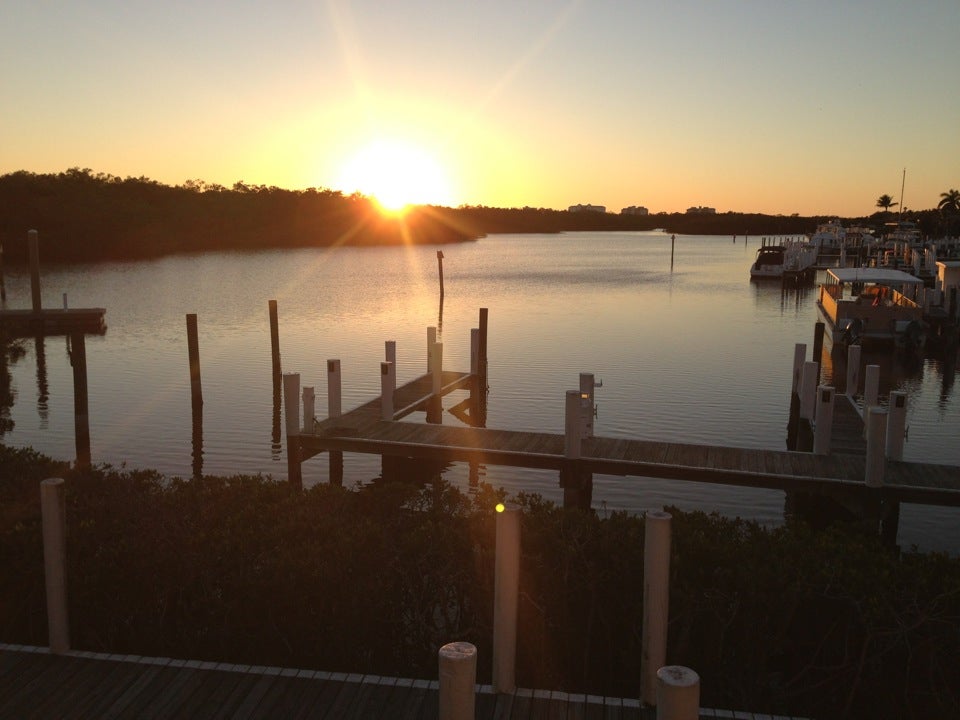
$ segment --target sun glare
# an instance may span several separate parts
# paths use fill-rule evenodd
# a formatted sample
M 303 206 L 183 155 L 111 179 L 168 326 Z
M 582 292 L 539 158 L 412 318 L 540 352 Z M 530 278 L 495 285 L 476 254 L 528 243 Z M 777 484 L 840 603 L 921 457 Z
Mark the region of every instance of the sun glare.
M 402 142 L 381 140 L 372 143 L 361 149 L 348 160 L 341 173 L 339 185 L 345 192 L 357 192 L 372 197 L 387 213 L 399 213 L 411 205 L 426 204 L 451 205 L 451 195 L 449 183 L 441 167 L 431 155 L 419 148 Z

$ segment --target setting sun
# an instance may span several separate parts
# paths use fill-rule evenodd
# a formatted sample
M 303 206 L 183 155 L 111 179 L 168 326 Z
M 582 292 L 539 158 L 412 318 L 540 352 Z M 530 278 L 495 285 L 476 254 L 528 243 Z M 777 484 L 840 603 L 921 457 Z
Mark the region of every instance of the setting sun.
M 441 167 L 431 155 L 422 149 L 397 141 L 380 140 L 363 147 L 347 161 L 341 172 L 339 185 L 345 192 L 359 192 L 375 199 L 379 205 L 389 212 L 399 212 L 408 206 L 418 204 L 451 205 L 452 201 L 449 182 Z

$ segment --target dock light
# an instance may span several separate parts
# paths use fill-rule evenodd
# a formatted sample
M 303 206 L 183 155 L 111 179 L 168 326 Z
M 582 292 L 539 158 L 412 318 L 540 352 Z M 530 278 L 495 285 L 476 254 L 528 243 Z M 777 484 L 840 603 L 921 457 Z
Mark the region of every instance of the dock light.
M 500 503 L 498 503 L 495 507 L 496 512 L 500 513 L 504 512 L 506 508 L 503 502 Z

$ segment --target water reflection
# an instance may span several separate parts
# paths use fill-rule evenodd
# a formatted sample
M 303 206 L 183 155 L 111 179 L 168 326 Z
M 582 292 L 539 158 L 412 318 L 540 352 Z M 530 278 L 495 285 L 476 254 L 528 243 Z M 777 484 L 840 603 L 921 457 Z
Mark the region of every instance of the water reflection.
M 192 412 L 192 471 L 194 479 L 200 479 L 203 475 L 203 407 L 202 403 L 193 403 Z
M 49 424 L 49 407 L 48 403 L 49 397 L 49 392 L 47 376 L 47 366 L 45 352 L 45 339 L 43 335 L 37 335 L 34 339 L 34 343 L 36 362 L 37 404 L 38 415 L 40 420 L 39 429 L 47 429 Z

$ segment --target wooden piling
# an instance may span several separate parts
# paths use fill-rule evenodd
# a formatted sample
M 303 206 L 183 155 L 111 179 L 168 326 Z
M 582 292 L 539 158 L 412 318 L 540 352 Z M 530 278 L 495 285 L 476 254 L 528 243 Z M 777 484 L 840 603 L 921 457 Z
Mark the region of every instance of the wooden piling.
M 65 515 L 65 487 L 63 478 L 44 479 L 40 484 L 43 546 L 47 606 L 49 646 L 53 654 L 64 654 L 70 650 L 66 580 Z
M 299 423 L 300 375 L 296 373 L 287 373 L 283 376 L 283 396 L 287 451 L 288 479 L 293 488 L 302 489 L 302 472 L 300 456 Z
M 813 355 L 811 359 L 820 367 L 822 359 L 822 355 L 824 340 L 825 324 L 822 322 L 817 322 L 815 325 L 814 341 L 813 346 Z
M 479 313 L 479 339 L 478 343 L 479 371 L 480 375 L 483 379 L 483 384 L 485 389 L 488 376 L 488 308 L 480 308 Z
M 641 703 L 652 706 L 657 704 L 657 671 L 666 664 L 667 630 L 669 594 L 669 579 L 672 515 L 663 511 L 649 511 L 645 517 L 644 562 L 643 573 L 643 610 L 641 644 Z
M 438 653 L 439 677 L 439 720 L 475 720 L 477 648 L 472 644 L 467 642 L 452 642 L 441 647 Z
M 697 720 L 700 716 L 700 679 L 698 674 L 690 668 L 674 665 L 661 667 L 657 672 L 657 720 Z
M 521 515 L 518 506 L 501 504 L 497 505 L 496 524 L 493 649 L 492 668 L 492 688 L 495 693 L 512 693 L 516 687 L 515 673 L 521 540 Z
M 28 248 L 31 282 L 31 286 L 32 308 L 35 313 L 39 313 L 42 305 L 41 298 L 41 292 L 39 270 L 39 249 L 38 232 L 35 230 L 28 230 Z
M 74 391 L 75 439 L 77 457 L 76 461 L 77 467 L 89 467 L 91 463 L 87 375 L 87 364 L 85 348 L 85 335 L 81 332 L 77 332 L 70 335 L 71 343 L 70 359 L 73 371 Z
M 191 387 L 191 394 L 192 404 L 195 406 L 203 404 L 200 370 L 199 352 L 198 343 L 198 327 L 196 314 L 186 314 L 189 364 Z
M 268 302 L 271 339 L 272 372 L 275 378 L 279 378 L 282 374 L 281 367 L 279 341 L 277 300 L 269 300 Z
M 439 275 L 440 297 L 442 302 L 444 295 L 443 261 L 444 257 L 443 251 L 439 250 L 437 251 L 438 267 Z M 442 304 L 441 306 L 441 313 L 442 311 Z

